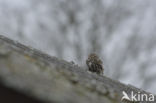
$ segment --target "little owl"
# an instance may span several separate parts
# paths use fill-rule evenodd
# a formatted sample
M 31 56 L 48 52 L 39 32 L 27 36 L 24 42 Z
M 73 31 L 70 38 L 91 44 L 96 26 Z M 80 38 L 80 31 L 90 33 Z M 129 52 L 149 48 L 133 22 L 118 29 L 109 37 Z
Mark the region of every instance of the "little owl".
M 101 60 L 99 58 L 95 53 L 91 53 L 88 57 L 88 59 L 86 61 L 87 67 L 88 65 L 88 70 L 95 73 L 102 75 L 103 75 L 103 73 L 104 69 L 102 64 L 103 64 Z

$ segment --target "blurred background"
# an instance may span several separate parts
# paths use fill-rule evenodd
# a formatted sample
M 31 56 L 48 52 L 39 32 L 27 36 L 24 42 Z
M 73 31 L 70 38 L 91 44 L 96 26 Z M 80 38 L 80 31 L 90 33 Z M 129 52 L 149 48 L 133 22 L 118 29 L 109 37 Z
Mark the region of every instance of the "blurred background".
M 130 84 L 148 91 L 154 93 L 156 93 L 156 36 L 156 0 L 0 0 L 0 35 L 4 35 L 10 38 L 18 41 L 24 44 L 40 50 L 47 53 L 52 56 L 69 61 L 73 61 L 80 66 L 86 68 L 85 61 L 89 53 L 96 52 L 101 58 L 103 60 L 105 69 L 104 74 L 109 77 L 127 84 Z

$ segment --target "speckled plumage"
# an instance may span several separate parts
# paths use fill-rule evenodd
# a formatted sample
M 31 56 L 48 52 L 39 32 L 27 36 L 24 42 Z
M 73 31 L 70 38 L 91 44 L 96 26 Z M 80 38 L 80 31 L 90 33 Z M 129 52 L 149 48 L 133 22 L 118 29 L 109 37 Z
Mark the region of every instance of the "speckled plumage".
M 88 65 L 88 70 L 95 73 L 103 75 L 104 67 L 103 69 L 103 64 L 101 60 L 99 58 L 95 53 L 91 53 L 88 57 L 88 59 L 86 61 L 87 67 Z

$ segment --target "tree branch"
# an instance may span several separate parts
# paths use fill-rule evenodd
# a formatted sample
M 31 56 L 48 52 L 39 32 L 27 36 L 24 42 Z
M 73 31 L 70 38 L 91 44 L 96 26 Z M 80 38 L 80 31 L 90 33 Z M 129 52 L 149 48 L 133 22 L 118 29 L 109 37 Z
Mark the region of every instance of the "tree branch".
M 55 57 L 50 56 L 40 51 L 27 46 L 21 44 L 17 42 L 7 38 L 3 36 L 0 36 L 0 81 L 1 81 L 8 87 L 10 87 L 16 90 L 24 93 L 27 95 L 33 95 L 31 96 L 36 97 L 40 100 L 44 100 L 46 102 L 53 103 L 51 102 L 58 103 L 121 103 L 122 91 L 126 91 L 129 95 L 130 91 L 145 93 L 150 94 L 146 92 L 129 85 L 125 85 L 119 82 L 106 77 L 94 74 L 88 72 L 83 68 L 82 68 L 75 64 L 67 62 L 64 60 L 60 60 Z

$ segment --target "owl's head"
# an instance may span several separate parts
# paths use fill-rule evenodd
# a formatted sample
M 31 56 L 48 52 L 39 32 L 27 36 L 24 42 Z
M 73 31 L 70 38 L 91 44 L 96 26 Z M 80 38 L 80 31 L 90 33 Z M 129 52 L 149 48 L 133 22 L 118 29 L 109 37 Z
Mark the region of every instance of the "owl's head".
M 94 57 L 94 59 L 99 57 L 94 53 L 92 53 L 88 56 L 91 60 L 91 57 L 93 59 Z
M 90 55 L 89 53 L 88 60 L 88 61 L 92 62 L 96 62 L 100 64 L 102 64 L 102 62 L 97 55 L 98 54 L 92 53 Z
M 95 62 L 99 60 L 99 57 L 96 55 L 98 54 L 92 53 L 90 55 L 89 53 L 88 60 L 91 62 Z

